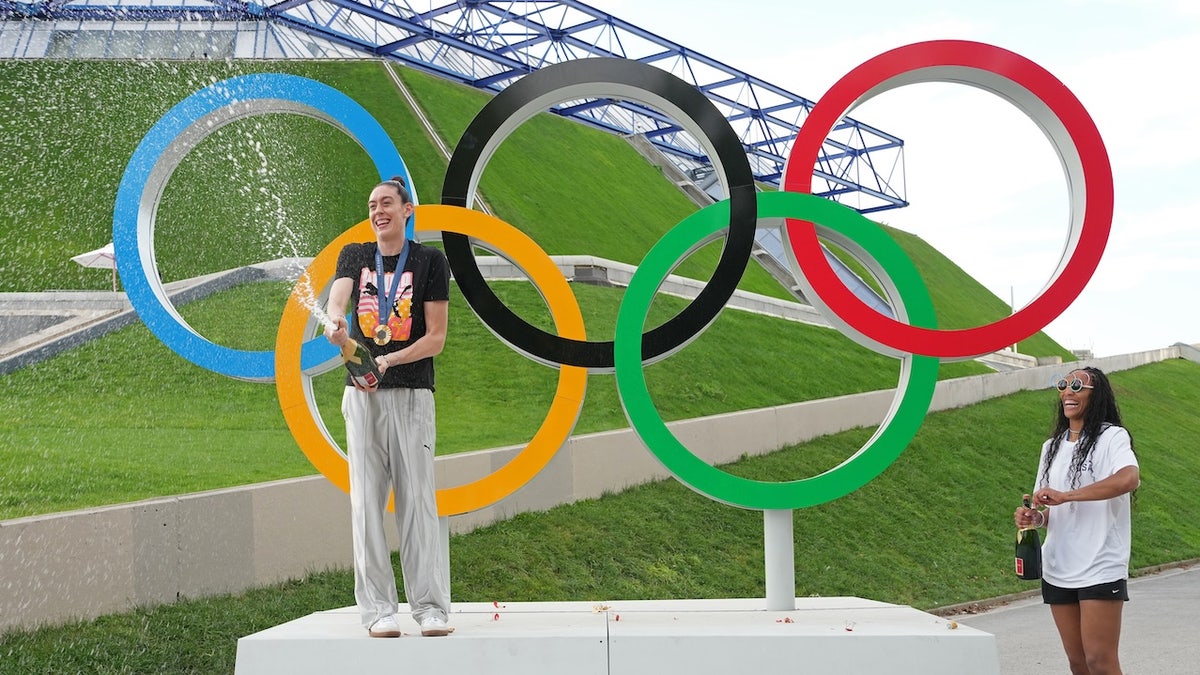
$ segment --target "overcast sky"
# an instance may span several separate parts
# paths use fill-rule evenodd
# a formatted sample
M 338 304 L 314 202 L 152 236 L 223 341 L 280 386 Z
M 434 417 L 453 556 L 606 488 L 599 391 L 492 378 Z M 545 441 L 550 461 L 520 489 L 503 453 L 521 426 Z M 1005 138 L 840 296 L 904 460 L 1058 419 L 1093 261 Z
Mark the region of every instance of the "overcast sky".
M 1054 74 L 1078 97 L 1097 124 L 1113 164 L 1116 200 L 1113 227 L 1103 260 L 1085 292 L 1045 331 L 1069 349 L 1085 348 L 1106 356 L 1200 341 L 1200 227 L 1193 219 L 1200 209 L 1200 78 L 1193 64 L 1200 60 L 1200 3 L 1185 0 L 1011 0 L 1004 2 L 863 0 L 849 4 L 762 0 L 733 3 L 723 0 L 591 0 L 592 6 L 814 101 L 844 74 L 872 56 L 902 45 L 932 39 L 965 39 L 990 43 L 1021 54 Z M 897 89 L 872 99 L 850 115 L 905 139 L 908 208 L 873 214 L 874 218 L 923 237 L 1004 300 L 1027 305 L 1047 283 L 1061 256 L 1068 227 L 1067 189 L 1060 165 L 1048 141 L 1029 119 L 998 97 L 964 85 L 922 84 Z

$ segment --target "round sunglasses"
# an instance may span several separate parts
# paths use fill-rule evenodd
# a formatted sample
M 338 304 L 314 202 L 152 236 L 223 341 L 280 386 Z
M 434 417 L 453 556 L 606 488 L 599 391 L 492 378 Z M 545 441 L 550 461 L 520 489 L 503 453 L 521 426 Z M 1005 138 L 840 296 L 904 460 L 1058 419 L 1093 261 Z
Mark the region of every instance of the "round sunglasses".
M 1065 378 L 1060 378 L 1055 382 L 1055 386 L 1060 392 L 1070 388 L 1071 391 L 1077 393 L 1084 389 L 1094 389 L 1093 385 L 1087 385 L 1079 378 L 1073 378 L 1069 380 Z

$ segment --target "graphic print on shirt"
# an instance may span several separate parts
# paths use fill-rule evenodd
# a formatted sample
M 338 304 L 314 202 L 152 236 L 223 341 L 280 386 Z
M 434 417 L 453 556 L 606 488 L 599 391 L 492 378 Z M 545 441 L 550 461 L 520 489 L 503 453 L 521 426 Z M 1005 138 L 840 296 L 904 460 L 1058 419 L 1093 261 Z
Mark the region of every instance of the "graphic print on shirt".
M 413 276 L 412 271 L 404 271 L 400 281 L 398 295 L 385 315 L 390 329 L 393 341 L 403 342 L 408 340 L 411 330 L 411 310 L 413 290 L 412 282 Z M 363 267 L 360 272 L 359 284 L 360 292 L 357 309 L 359 326 L 365 336 L 372 336 L 379 321 L 379 311 L 380 293 L 376 286 L 376 270 Z M 385 292 L 390 289 L 394 273 L 384 274 Z
M 1094 478 L 1095 478 L 1094 465 L 1094 461 L 1090 456 L 1081 466 L 1080 470 L 1081 474 L 1085 472 Z

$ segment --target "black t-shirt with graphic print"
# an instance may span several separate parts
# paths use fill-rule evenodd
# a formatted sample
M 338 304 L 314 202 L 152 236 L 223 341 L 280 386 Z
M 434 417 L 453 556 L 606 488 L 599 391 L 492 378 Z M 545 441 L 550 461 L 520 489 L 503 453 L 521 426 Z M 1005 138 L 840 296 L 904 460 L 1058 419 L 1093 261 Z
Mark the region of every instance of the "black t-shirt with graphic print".
M 350 278 L 353 283 L 349 308 L 352 313 L 350 336 L 368 347 L 375 356 L 400 350 L 426 333 L 424 302 L 449 300 L 449 267 L 441 250 L 409 241 L 409 254 L 392 307 L 384 314 L 393 339 L 385 346 L 374 343 L 375 329 L 379 322 L 379 297 L 391 290 L 399 255 L 383 256 L 384 286 L 382 293 L 377 289 L 376 242 L 348 244 L 340 251 L 335 278 Z M 432 356 L 413 363 L 407 363 L 388 368 L 378 388 L 395 388 L 434 389 L 434 366 Z M 346 386 L 352 386 L 348 376 Z

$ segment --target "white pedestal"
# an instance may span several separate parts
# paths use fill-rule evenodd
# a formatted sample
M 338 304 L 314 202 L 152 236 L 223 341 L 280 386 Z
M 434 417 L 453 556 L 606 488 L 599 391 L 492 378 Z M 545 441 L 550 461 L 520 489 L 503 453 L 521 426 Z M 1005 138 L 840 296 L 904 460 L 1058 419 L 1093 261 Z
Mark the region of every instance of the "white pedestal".
M 236 675 L 362 672 L 486 672 L 493 675 L 584 674 L 629 675 L 683 672 L 691 674 L 745 672 L 835 673 L 946 674 L 1000 675 L 994 636 L 908 607 L 855 598 L 797 598 L 795 611 L 767 611 L 763 599 L 525 603 L 461 603 L 454 606 L 449 622 L 457 630 L 445 638 L 421 638 L 418 626 L 403 613 L 400 624 L 406 635 L 397 639 L 371 639 L 360 624 L 354 607 L 319 612 L 238 640 Z

